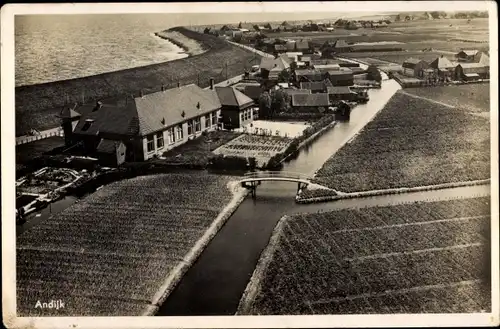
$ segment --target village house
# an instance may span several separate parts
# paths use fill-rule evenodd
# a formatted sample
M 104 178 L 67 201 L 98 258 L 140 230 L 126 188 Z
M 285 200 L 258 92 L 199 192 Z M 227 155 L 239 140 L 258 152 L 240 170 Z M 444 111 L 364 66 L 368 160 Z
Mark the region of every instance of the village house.
M 115 154 L 117 164 L 121 163 L 125 148 L 125 161 L 143 161 L 162 154 L 166 151 L 200 135 L 203 131 L 217 129 L 221 108 L 221 104 L 214 89 L 213 79 L 211 79 L 211 87 L 205 90 L 194 84 L 168 89 L 162 87 L 162 91 L 136 97 L 129 97 L 111 102 L 98 102 L 94 105 L 83 105 L 75 109 L 67 115 L 62 114 L 63 126 L 74 126 L 67 139 L 70 145 L 78 144 L 82 146 L 83 151 L 88 154 Z M 80 118 L 76 124 L 72 121 L 75 114 L 79 114 Z M 105 161 L 110 161 L 109 156 Z
M 300 82 L 304 82 L 323 81 L 325 77 L 323 73 L 322 72 L 318 70 L 308 69 L 296 69 L 294 72 L 294 79 L 298 86 Z
M 348 68 L 340 68 L 340 70 L 333 70 L 326 72 L 327 75 L 334 87 L 335 86 L 352 86 L 354 83 L 354 75 L 352 70 Z
M 409 58 L 404 61 L 402 65 L 403 69 L 403 74 L 407 76 L 421 78 L 425 77 L 424 76 L 424 70 L 428 69 L 430 65 L 426 62 L 422 60 L 414 58 Z
M 306 90 L 310 90 L 312 94 L 313 93 L 323 93 L 327 92 L 327 88 L 333 86 L 330 80 L 326 79 L 322 81 L 306 82 L 300 82 L 300 89 Z
M 461 62 L 471 62 L 475 60 L 475 58 L 479 56 L 480 54 L 481 53 L 477 50 L 462 50 L 456 54 L 455 57 Z
M 281 55 L 276 58 L 269 58 L 263 57 L 260 64 L 261 76 L 265 79 L 269 79 L 270 75 L 275 77 L 284 70 L 290 70 L 291 60 L 285 55 Z M 270 74 L 272 70 L 273 70 L 273 74 Z
M 342 100 L 347 101 L 356 101 L 358 98 L 358 94 L 350 89 L 350 87 L 346 86 L 335 86 L 331 87 L 327 87 L 327 92 L 331 103 Z
M 430 68 L 434 69 L 435 73 L 439 79 L 443 80 L 450 79 L 454 76 L 455 72 L 455 69 L 456 65 L 455 65 L 445 57 L 442 55 L 428 65 Z
M 489 79 L 489 66 L 485 65 L 481 63 L 459 63 L 455 69 L 455 79 L 457 80 L 472 81 L 480 79 Z
M 329 96 L 327 93 L 319 93 L 315 94 L 292 94 L 291 97 L 292 108 L 296 111 L 300 112 L 311 113 L 317 112 L 326 111 L 330 105 Z
M 244 126 L 249 123 L 254 119 L 253 116 L 255 102 L 250 98 L 235 88 L 230 86 L 226 87 L 215 87 L 221 106 L 221 111 L 222 121 L 224 129 L 236 129 Z
M 308 54 L 313 53 L 313 50 L 309 42 L 310 41 L 305 40 L 295 41 L 295 51 L 305 53 L 303 54 L 310 53 Z

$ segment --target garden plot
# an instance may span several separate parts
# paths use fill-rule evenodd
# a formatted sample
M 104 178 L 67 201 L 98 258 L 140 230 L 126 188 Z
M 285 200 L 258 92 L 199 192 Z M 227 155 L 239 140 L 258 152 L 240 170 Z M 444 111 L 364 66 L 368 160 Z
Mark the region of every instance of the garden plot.
M 394 188 L 430 186 L 440 184 L 485 180 L 490 178 L 490 124 L 488 119 L 472 115 L 459 109 L 398 91 L 370 123 L 349 143 L 345 145 L 324 164 L 317 174 L 313 181 L 318 184 L 343 192 L 373 191 Z
M 236 156 L 248 158 L 254 157 L 256 160 L 257 167 L 262 167 L 266 165 L 273 156 L 280 153 L 284 153 L 288 146 L 292 143 L 293 139 L 286 137 L 258 135 L 252 135 L 244 134 L 232 140 L 228 143 L 213 151 L 214 154 L 220 154 L 226 156 Z
M 491 311 L 490 244 L 490 197 L 482 197 L 432 202 L 424 202 L 296 215 L 282 218 L 274 232 L 269 245 L 262 255 L 254 274 L 240 302 L 238 314 L 245 315 L 353 314 L 428 313 L 475 313 Z
M 61 189 L 67 187 L 76 181 L 80 176 L 76 171 L 65 168 L 53 168 L 50 167 L 39 170 L 32 175 L 28 175 L 20 179 L 16 182 L 16 192 L 34 195 L 44 195 Z
M 173 269 L 181 262 L 186 261 L 186 255 L 200 239 L 233 196 L 227 185 L 231 177 L 194 172 L 187 174 L 176 174 L 144 176 L 112 183 L 63 211 L 29 229 L 17 238 L 16 252 L 17 276 L 17 311 L 20 316 L 106 316 L 141 315 Z M 55 290 L 64 298 L 67 308 L 57 310 L 33 308 L 37 300 L 51 300 Z

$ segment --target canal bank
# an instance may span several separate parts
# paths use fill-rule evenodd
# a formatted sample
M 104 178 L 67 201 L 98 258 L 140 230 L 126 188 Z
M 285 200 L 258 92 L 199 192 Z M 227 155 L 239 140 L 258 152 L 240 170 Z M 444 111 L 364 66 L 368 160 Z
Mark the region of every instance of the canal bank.
M 317 211 L 336 206 L 336 203 L 324 204 L 299 205 L 295 203 L 296 184 L 284 182 L 267 182 L 257 188 L 257 197 L 254 199 L 247 197 L 233 214 L 172 292 L 169 297 L 158 309 L 156 316 L 216 315 L 232 315 L 236 312 L 240 299 L 253 272 L 262 251 L 268 243 L 272 232 L 280 218 L 286 214 Z M 333 129 L 327 131 L 312 142 L 301 148 L 296 157 L 283 164 L 283 171 L 296 172 L 312 176 L 324 163 L 330 157 L 357 134 L 384 106 L 400 87 L 394 80 L 383 80 L 381 89 L 369 89 L 370 102 L 354 107 L 349 122 L 338 122 Z M 354 203 L 358 200 L 347 200 Z

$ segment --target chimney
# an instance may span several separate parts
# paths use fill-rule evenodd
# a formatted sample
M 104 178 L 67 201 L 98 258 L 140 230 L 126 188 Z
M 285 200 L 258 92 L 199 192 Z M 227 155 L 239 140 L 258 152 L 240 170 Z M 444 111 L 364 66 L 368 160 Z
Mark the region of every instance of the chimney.
M 140 97 L 143 98 L 144 96 L 143 90 L 140 90 Z
M 179 89 L 181 85 L 180 82 L 177 82 L 177 86 Z
M 165 91 L 165 87 L 163 84 L 161 87 L 161 91 Z
M 92 112 L 98 111 L 102 106 L 102 102 L 98 100 L 97 102 L 96 100 L 96 105 L 93 110 Z
M 210 78 L 210 89 L 213 90 L 214 88 L 214 78 Z

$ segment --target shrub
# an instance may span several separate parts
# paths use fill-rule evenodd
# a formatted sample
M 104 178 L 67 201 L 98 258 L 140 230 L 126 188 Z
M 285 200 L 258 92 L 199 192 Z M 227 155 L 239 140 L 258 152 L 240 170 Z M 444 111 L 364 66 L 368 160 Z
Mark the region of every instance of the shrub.
M 250 157 L 249 156 L 248 161 L 249 170 L 255 170 L 257 165 L 256 158 L 254 157 Z
M 247 170 L 247 159 L 243 157 L 235 156 L 228 156 L 218 155 L 214 157 L 210 160 L 209 167 L 213 169 L 217 169 L 238 170 Z

